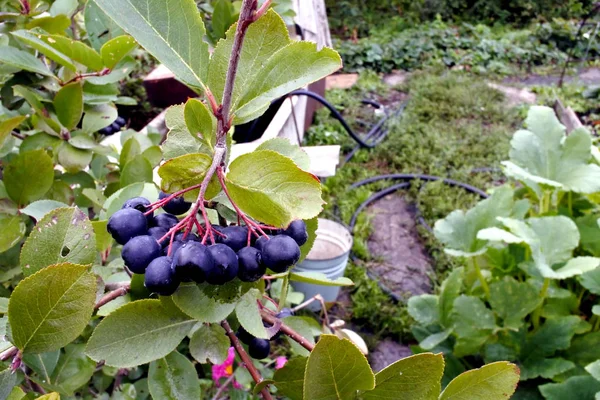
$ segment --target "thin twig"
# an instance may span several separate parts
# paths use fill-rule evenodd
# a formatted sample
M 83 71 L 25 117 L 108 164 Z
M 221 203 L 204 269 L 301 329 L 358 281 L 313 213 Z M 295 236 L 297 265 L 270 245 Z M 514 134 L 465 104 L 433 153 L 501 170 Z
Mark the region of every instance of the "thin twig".
M 17 348 L 13 346 L 6 350 L 1 353 L 0 354 L 0 361 L 5 361 L 13 357 L 17 354 L 18 350 Z
M 300 334 L 288 326 L 281 322 L 280 331 L 282 332 L 302 346 L 309 351 L 313 351 L 315 345 L 311 343 L 305 338 Z M 264 308 L 261 312 L 261 316 L 264 321 L 270 324 L 275 324 L 279 319 Z
M 221 321 L 221 325 L 225 330 L 233 346 L 256 384 L 260 384 L 263 380 L 262 377 L 252 362 L 252 361 L 240 343 L 237 337 L 226 320 Z M 268 389 L 268 387 L 264 387 L 261 391 L 264 400 L 271 400 L 273 399 Z
M 213 396 L 212 400 L 217 400 L 228 386 L 230 385 L 235 378 L 235 375 L 232 373 L 218 390 L 214 396 Z
M 256 12 L 254 13 L 253 18 L 254 21 L 258 20 L 261 17 L 266 13 L 271 5 L 272 1 L 273 0 L 266 0 Z
M 24 140 L 26 137 L 23 135 L 19 133 L 12 131 L 11 134 L 12 136 L 21 140 Z
M 103 70 L 95 72 L 77 74 L 76 76 L 69 80 L 65 82 L 62 82 L 61 85 L 64 86 L 70 83 L 79 81 L 86 78 L 91 77 L 96 77 L 108 75 L 111 71 L 112 70 L 108 68 L 104 68 Z
M 129 285 L 123 286 L 119 288 L 105 294 L 95 305 L 94 309 L 96 310 L 113 300 L 126 294 L 127 294 L 130 288 L 130 283 Z

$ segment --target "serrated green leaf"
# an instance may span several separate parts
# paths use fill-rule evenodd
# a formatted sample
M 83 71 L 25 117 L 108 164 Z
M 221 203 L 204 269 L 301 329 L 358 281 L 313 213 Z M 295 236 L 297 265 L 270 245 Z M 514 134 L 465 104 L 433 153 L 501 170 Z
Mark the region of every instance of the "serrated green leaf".
M 583 287 L 587 289 L 592 293 L 596 294 L 600 294 L 600 268 L 597 268 L 590 271 L 586 272 L 579 276 L 579 281 Z
M 135 157 L 141 154 L 141 145 L 135 137 L 130 137 L 132 138 L 127 139 L 123 145 L 119 159 L 119 163 L 122 168 L 130 161 Z
M 420 324 L 426 326 L 439 323 L 440 316 L 439 313 L 438 296 L 427 294 L 416 296 L 409 298 L 407 305 L 407 309 L 412 318 L 413 318 Z
M 158 173 L 162 180 L 161 185 L 162 190 L 169 194 L 201 183 L 209 168 L 212 162 L 212 158 L 204 153 L 192 153 L 174 158 L 169 160 L 160 166 Z M 213 179 L 205 197 L 209 199 L 218 194 L 220 187 L 217 182 Z M 198 189 L 186 193 L 185 198 L 191 200 L 195 200 L 200 190 Z
M 13 92 L 15 96 L 23 97 L 36 112 L 32 119 L 36 128 L 53 135 L 57 135 L 61 130 L 60 124 L 56 121 L 42 102 L 46 100 L 46 99 L 40 91 L 21 85 L 15 85 L 13 88 Z
M 40 132 L 35 134 L 28 136 L 21 142 L 20 151 L 23 152 L 44 149 L 53 150 L 59 146 L 62 142 L 62 140 L 55 136 L 53 136 L 44 132 Z
M 492 308 L 504 322 L 504 326 L 511 329 L 517 330 L 521 327 L 523 319 L 537 308 L 543 301 L 539 296 L 539 290 L 527 282 L 519 282 L 514 279 L 506 276 L 502 281 L 496 281 L 490 285 L 490 296 L 489 301 Z
M 142 152 L 142 156 L 150 163 L 153 168 L 159 165 L 163 158 L 162 151 L 161 151 L 159 146 L 151 146 L 146 149 Z
M 581 366 L 584 366 L 597 360 L 600 359 L 600 331 L 598 331 L 576 336 L 570 341 L 569 351 L 564 354 L 564 357 L 572 361 Z
M 11 392 L 13 388 L 17 383 L 17 374 L 13 374 L 10 368 L 6 368 L 0 372 L 0 399 L 7 399 Z
M 18 386 L 13 388 L 6 400 L 21 400 L 25 398 L 26 397 L 26 393 L 19 387 Z
M 88 0 L 85 5 L 84 14 L 84 20 L 88 38 L 94 49 L 99 51 L 103 43 L 115 37 L 125 34 L 125 32 L 108 16 L 103 12 L 93 0 Z
M 339 277 L 333 280 L 329 279 L 324 273 L 314 272 L 290 272 L 289 277 L 291 281 L 294 281 L 319 285 L 324 286 L 353 286 L 354 284 L 349 278 L 343 277 Z
M 67 263 L 63 263 L 50 266 L 23 280 L 17 286 L 11 296 L 9 304 L 8 316 L 12 332 L 12 341 L 22 352 L 39 353 L 51 351 L 61 348 L 75 339 L 83 330 L 87 326 L 93 311 L 96 294 L 96 279 L 86 266 Z M 60 319 L 60 323 L 55 322 Z
M 453 256 L 472 256 L 484 253 L 488 242 L 477 238 L 477 234 L 480 230 L 500 225 L 496 217 L 506 217 L 510 216 L 514 206 L 513 195 L 513 191 L 508 185 L 495 190 L 489 198 L 480 202 L 474 207 L 465 213 L 461 210 L 456 210 L 451 213 L 445 218 L 436 222 L 434 226 L 434 233 L 437 239 L 439 240 L 446 246 L 444 251 Z
M 432 334 L 419 341 L 419 347 L 425 350 L 431 350 L 433 349 L 442 343 L 451 335 L 452 331 L 451 329 L 447 329 L 437 333 Z M 462 338 L 457 339 L 460 341 Z M 457 353 L 459 352 L 457 349 Z
M 594 362 L 589 364 L 585 367 L 585 370 L 597 380 L 600 381 L 600 360 L 598 360 Z
M 93 152 L 89 150 L 85 150 L 77 148 L 68 143 L 65 142 L 59 147 L 57 157 L 58 161 L 64 168 L 67 172 L 75 173 L 83 170 L 92 162 Z
M 176 400 L 199 399 L 201 398 L 200 384 L 194 366 L 185 356 L 175 351 L 165 357 L 150 364 L 148 375 L 148 386 L 153 399 Z
M 5 165 L 3 179 L 7 193 L 13 200 L 21 206 L 23 206 L 44 196 L 52 185 L 54 178 L 54 173 L 52 160 L 43 149 L 20 153 Z
M 123 35 L 114 38 L 104 43 L 100 51 L 103 63 L 106 68 L 112 69 L 130 52 L 136 47 L 137 43 L 131 36 Z
M 98 104 L 85 109 L 82 125 L 83 130 L 88 133 L 93 133 L 112 124 L 118 116 L 118 112 L 115 107 L 107 104 Z
M 151 2 L 147 0 L 94 0 L 100 9 L 110 17 L 117 24 L 134 38 L 143 47 L 175 74 L 177 78 L 190 87 L 197 89 L 202 88 L 207 74 L 209 57 L 208 44 L 204 42 L 205 28 L 196 5 L 193 0 L 184 0 L 178 1 L 160 0 Z
M 160 301 L 147 299 L 133 302 L 124 305 L 110 314 L 97 326 L 88 342 L 86 349 L 86 354 L 95 361 L 105 360 L 107 365 L 116 367 L 125 368 L 133 367 L 153 361 L 163 357 L 172 352 L 196 322 L 182 314 L 176 313 L 163 307 Z
M 12 32 L 12 35 L 41 53 L 48 58 L 65 67 L 72 71 L 76 71 L 76 67 L 73 61 L 67 56 L 41 39 L 41 34 L 33 31 L 19 30 Z
M 510 160 L 503 162 L 505 174 L 522 181 L 536 192 L 539 198 L 543 186 L 560 188 L 565 191 L 572 191 L 580 193 L 592 193 L 600 190 L 600 166 L 591 163 L 592 155 L 591 151 L 592 141 L 589 132 L 584 128 L 576 129 L 567 136 L 564 127 L 559 121 L 551 108 L 542 106 L 532 106 L 529 110 L 526 122 L 528 130 L 520 130 L 516 132 L 511 141 Z
M 64 31 L 69 27 L 70 23 L 70 19 L 65 15 L 58 15 L 56 16 L 45 16 L 37 18 L 33 18 L 29 19 L 28 23 L 25 25 L 27 29 L 40 28 L 47 32 L 55 34 L 64 34 Z
M 163 154 L 166 160 L 192 153 L 202 153 L 204 149 L 209 156 L 211 151 L 208 149 L 188 131 L 185 120 L 184 111 L 185 106 L 182 104 L 169 107 L 165 117 L 166 125 L 169 130 L 166 141 L 162 144 Z
M 81 41 L 78 41 L 64 36 L 54 35 L 36 34 L 37 38 L 41 40 L 45 43 L 76 62 L 85 66 L 94 71 L 100 71 L 103 67 L 102 58 L 96 51 Z
M 195 331 L 190 340 L 189 349 L 190 353 L 194 359 L 203 364 L 209 362 L 213 364 L 221 364 L 227 359 L 230 346 L 231 346 L 230 341 L 222 327 L 217 324 L 212 324 L 210 325 L 203 325 Z
M 90 264 L 94 262 L 96 255 L 95 235 L 91 224 L 86 215 L 77 208 L 58 208 L 46 214 L 34 228 L 22 247 L 20 260 L 24 275 L 28 276 L 50 265 L 67 262 L 82 264 Z
M 91 150 L 95 149 L 99 146 L 93 138 L 85 134 L 79 134 L 79 135 L 71 137 L 68 141 L 72 146 L 78 149 L 87 150 Z
M 442 327 L 448 328 L 452 325 L 451 318 L 451 314 L 454 302 L 459 295 L 462 288 L 464 269 L 461 267 L 452 271 L 442 284 L 438 298 L 439 312 L 440 320 Z
M 252 288 L 245 294 L 241 298 L 236 305 L 235 310 L 237 319 L 247 332 L 249 332 L 252 336 L 264 339 L 268 339 L 269 337 L 263 324 L 257 301 L 262 298 L 262 294 L 258 289 Z
M 0 297 L 0 314 L 4 314 L 7 313 L 8 309 L 8 305 L 9 299 L 7 298 Z
M 210 149 L 214 147 L 216 139 L 216 119 L 204 103 L 196 99 L 190 99 L 185 103 L 184 116 L 187 129 L 194 138 L 196 138 Z
M 442 354 L 423 353 L 408 357 L 395 362 L 379 372 L 375 375 L 376 381 L 375 389 L 362 394 L 362 398 L 366 400 L 371 399 L 379 399 L 402 400 L 407 399 L 436 400 L 441 390 L 441 386 L 440 382 L 444 371 L 444 360 Z
M 51 6 L 49 11 L 52 16 L 64 15 L 70 19 L 76 11 L 78 6 L 78 0 L 56 0 Z
M 158 191 L 155 185 L 150 183 L 135 183 L 118 190 L 105 201 L 104 208 L 100 211 L 99 218 L 101 220 L 106 220 L 122 207 L 127 200 L 134 197 L 144 197 L 148 199 L 152 202 L 158 200 Z
M 88 358 L 84 353 L 85 344 L 69 344 L 61 354 L 58 363 L 52 372 L 50 378 L 39 377 L 32 379 L 49 391 L 54 391 L 67 396 L 72 396 L 75 391 L 87 383 L 95 372 L 96 366 L 96 362 Z
M 560 400 L 583 399 L 592 399 L 597 398 L 596 393 L 600 391 L 600 382 L 589 376 L 574 376 L 560 383 L 549 383 L 538 386 L 540 391 L 546 400 Z
M 300 248 L 301 253 L 299 258 L 298 263 L 301 263 L 307 256 L 313 247 L 317 236 L 316 232 L 318 228 L 318 219 L 319 218 L 315 217 L 311 219 L 305 220 L 306 228 L 308 236 L 308 240 Z
M 552 356 L 557 351 L 569 348 L 571 341 L 577 330 L 578 326 L 581 321 L 578 316 L 571 316 L 551 318 L 547 319 L 540 328 L 528 336 L 527 341 L 521 352 L 521 356 L 523 360 L 530 358 L 542 358 Z
M 462 295 L 454 300 L 451 316 L 451 320 L 453 324 L 453 330 L 458 337 L 468 341 L 472 340 L 473 345 L 468 347 L 475 349 L 479 347 L 479 343 L 483 342 L 483 338 L 490 336 L 496 326 L 494 316 L 492 311 L 486 307 L 485 303 L 477 297 Z
M 215 41 L 224 37 L 227 30 L 235 21 L 233 8 L 232 3 L 226 0 L 217 0 L 216 4 L 214 4 L 214 10 L 213 10 L 211 22 L 214 38 Z
M 142 155 L 138 155 L 127 163 L 121 172 L 120 179 L 121 186 L 123 187 L 139 182 L 149 182 L 149 183 L 153 181 L 153 171 L 152 166 L 148 160 Z
M 105 251 L 112 246 L 113 241 L 112 236 L 108 233 L 107 229 L 107 225 L 108 221 L 106 220 L 99 221 L 91 221 L 96 237 L 96 249 L 99 251 Z
M 309 219 L 315 217 L 322 210 L 321 187 L 319 180 L 311 174 L 301 170 L 288 158 L 270 150 L 261 150 L 245 154 L 236 158 L 230 165 L 229 172 L 226 177 L 227 186 L 232 199 L 240 209 L 253 218 L 274 226 L 285 227 L 295 219 Z
M 274 374 L 273 379 L 277 388 L 278 392 L 292 400 L 303 400 L 303 391 L 305 370 L 308 359 L 307 357 L 298 357 L 289 359 L 283 368 L 276 370 Z
M 581 237 L 580 244 L 582 248 L 593 256 L 600 256 L 600 227 L 598 224 L 598 215 L 587 215 L 575 219 L 575 222 L 578 228 Z
M 53 101 L 53 104 L 58 118 L 62 125 L 66 127 L 69 130 L 74 129 L 80 121 L 83 111 L 83 91 L 80 82 L 73 82 L 62 87 L 57 93 Z
M 26 232 L 26 226 L 22 218 L 18 215 L 10 216 L 11 215 L 0 214 L 0 225 L 2 228 L 0 231 L 0 253 L 7 251 L 18 243 L 24 236 Z
M 0 62 L 13 66 L 17 68 L 47 76 L 52 77 L 54 76 L 45 64 L 34 56 L 29 53 L 22 51 L 10 46 L 3 46 L 2 51 L 0 54 Z
M 343 400 L 353 398 L 358 390 L 372 390 L 375 386 L 375 377 L 365 357 L 356 346 L 346 339 L 341 340 L 333 335 L 322 335 L 308 358 L 304 379 L 304 399 L 318 399 L 322 398 Z
M 289 139 L 278 137 L 265 141 L 258 146 L 256 150 L 272 150 L 293 160 L 300 169 L 307 171 L 310 167 L 310 159 L 307 153 L 299 146 L 291 143 Z
M 515 391 L 519 380 L 519 370 L 517 366 L 511 363 L 505 362 L 496 362 L 484 366 L 480 368 L 463 373 L 449 383 L 438 399 L 443 400 L 475 400 L 506 399 L 510 398 Z
M 0 121 L 0 148 L 4 144 L 5 140 L 10 136 L 12 131 L 20 125 L 26 118 L 26 116 L 17 116 Z
M 521 375 L 520 379 L 523 381 L 540 377 L 547 379 L 551 379 L 556 376 L 565 372 L 575 367 L 574 363 L 559 357 L 553 358 L 528 358 L 521 366 Z
M 23 362 L 30 368 L 43 380 L 49 383 L 53 383 L 51 377 L 55 369 L 61 354 L 61 350 L 55 350 L 55 351 L 38 354 L 25 354 L 23 357 Z

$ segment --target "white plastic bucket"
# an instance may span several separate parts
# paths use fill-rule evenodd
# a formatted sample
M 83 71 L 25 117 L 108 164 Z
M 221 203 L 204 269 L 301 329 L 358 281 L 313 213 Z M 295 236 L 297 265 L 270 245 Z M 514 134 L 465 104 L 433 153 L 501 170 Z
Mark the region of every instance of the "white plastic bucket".
M 350 252 L 353 242 L 352 235 L 345 226 L 333 221 L 319 218 L 315 242 L 306 259 L 294 267 L 293 272 L 319 272 L 325 274 L 329 279 L 333 280 L 343 276 L 346 268 Z M 308 299 L 318 294 L 322 296 L 326 302 L 332 302 L 336 300 L 340 290 L 340 286 L 326 286 L 300 282 L 292 282 L 293 290 L 305 293 L 305 299 Z M 307 307 L 315 312 L 321 308 L 319 302 L 314 302 Z

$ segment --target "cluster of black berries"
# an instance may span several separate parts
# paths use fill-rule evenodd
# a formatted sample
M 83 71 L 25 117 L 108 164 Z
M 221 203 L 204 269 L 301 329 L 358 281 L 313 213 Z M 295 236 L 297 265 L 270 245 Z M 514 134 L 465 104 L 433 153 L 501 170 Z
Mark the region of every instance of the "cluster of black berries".
M 121 209 L 109 218 L 107 229 L 116 242 L 123 245 L 122 256 L 126 266 L 134 273 L 145 274 L 145 285 L 150 291 L 163 295 L 170 295 L 174 293 L 181 282 L 193 281 L 199 283 L 205 282 L 215 285 L 221 285 L 232 280 L 236 277 L 245 282 L 253 282 L 261 278 L 265 273 L 267 268 L 277 273 L 285 272 L 300 259 L 300 246 L 306 242 L 308 237 L 305 223 L 301 220 L 295 221 L 285 230 L 270 231 L 274 235 L 267 237 L 263 236 L 248 246 L 248 228 L 244 226 L 211 226 L 216 231 L 214 244 L 205 246 L 195 233 L 176 232 L 169 254 L 170 238 L 167 233 L 180 222 L 176 215 L 185 214 L 190 208 L 192 204 L 179 197 L 175 197 L 162 206 L 165 213 L 155 215 L 149 211 L 151 204 L 146 198 L 137 197 L 128 200 Z M 161 192 L 160 199 L 165 199 L 168 195 Z M 163 237 L 162 244 L 157 241 Z
M 106 127 L 99 130 L 99 133 L 105 135 L 112 135 L 117 132 L 121 130 L 126 124 L 126 120 L 122 117 L 119 116 L 112 124 Z
M 257 338 L 253 336 L 242 327 L 240 326 L 236 334 L 240 341 L 248 345 L 248 353 L 252 358 L 259 359 L 263 359 L 268 357 L 270 352 L 270 341 L 266 339 Z M 282 319 L 294 315 L 293 311 L 288 308 L 283 308 L 276 316 L 277 318 Z M 280 330 L 276 335 L 271 338 L 271 340 L 276 340 L 282 335 Z M 268 327 L 266 323 L 263 321 L 264 327 Z

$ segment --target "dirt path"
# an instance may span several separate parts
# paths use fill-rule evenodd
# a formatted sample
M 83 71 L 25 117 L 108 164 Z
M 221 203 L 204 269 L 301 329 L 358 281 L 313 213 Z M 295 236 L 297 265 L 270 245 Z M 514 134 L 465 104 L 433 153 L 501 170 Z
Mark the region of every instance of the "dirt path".
M 513 76 L 505 78 L 502 82 L 506 84 L 516 84 L 528 86 L 539 85 L 549 85 L 558 84 L 561 75 L 539 75 L 533 74 L 522 77 L 518 76 Z M 575 75 L 569 75 L 565 77 L 565 82 L 578 82 L 585 85 L 600 85 L 600 68 L 588 68 L 581 70 Z

